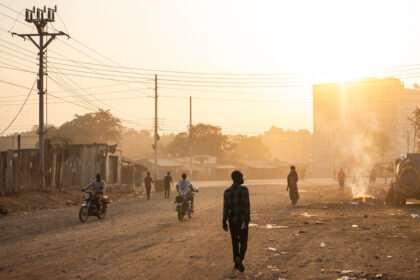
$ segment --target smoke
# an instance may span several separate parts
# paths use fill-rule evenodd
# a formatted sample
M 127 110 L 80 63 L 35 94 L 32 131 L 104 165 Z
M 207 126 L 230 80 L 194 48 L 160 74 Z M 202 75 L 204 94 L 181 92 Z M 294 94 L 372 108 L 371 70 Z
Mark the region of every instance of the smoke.
M 361 107 L 357 112 L 343 114 L 337 122 L 339 134 L 334 148 L 336 157 L 335 164 L 336 167 L 345 169 L 352 192 L 353 196 L 367 196 L 369 184 L 368 179 L 373 169 L 375 169 L 376 165 L 382 161 L 388 144 L 388 140 L 383 128 L 379 124 L 377 117 L 366 108 Z

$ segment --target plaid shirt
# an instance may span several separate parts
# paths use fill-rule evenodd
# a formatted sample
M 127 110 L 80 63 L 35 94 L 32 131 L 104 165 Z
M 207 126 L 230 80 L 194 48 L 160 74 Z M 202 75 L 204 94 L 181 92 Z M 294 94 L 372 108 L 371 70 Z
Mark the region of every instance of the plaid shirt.
M 224 198 L 223 221 L 223 225 L 228 219 L 230 224 L 240 225 L 243 221 L 248 224 L 250 221 L 250 208 L 249 195 L 247 187 L 233 184 L 230 188 L 226 189 L 224 193 Z

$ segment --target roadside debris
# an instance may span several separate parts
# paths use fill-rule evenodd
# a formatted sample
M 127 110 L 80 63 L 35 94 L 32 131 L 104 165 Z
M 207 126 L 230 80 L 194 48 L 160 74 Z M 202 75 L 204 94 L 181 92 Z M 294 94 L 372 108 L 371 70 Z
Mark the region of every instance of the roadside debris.
M 309 214 L 305 212 L 305 213 L 300 214 L 305 217 L 310 217 L 317 216 L 313 214 Z
M 326 246 L 327 245 L 323 242 L 321 242 L 320 246 L 321 248 L 325 248 Z
M 277 251 L 277 249 L 273 247 L 270 247 L 266 250 L 271 251 Z
M 280 271 L 280 269 L 273 265 L 268 265 L 267 268 L 273 271 Z
M 247 226 L 252 227 L 257 227 L 258 225 L 259 224 L 251 223 Z
M 265 227 L 262 228 L 269 229 L 277 229 L 288 228 L 288 226 L 283 226 L 272 224 L 266 224 Z
M 418 214 L 410 214 L 412 218 L 420 218 L 420 215 Z
M 352 228 L 358 228 L 358 225 L 354 224 L 353 223 Z

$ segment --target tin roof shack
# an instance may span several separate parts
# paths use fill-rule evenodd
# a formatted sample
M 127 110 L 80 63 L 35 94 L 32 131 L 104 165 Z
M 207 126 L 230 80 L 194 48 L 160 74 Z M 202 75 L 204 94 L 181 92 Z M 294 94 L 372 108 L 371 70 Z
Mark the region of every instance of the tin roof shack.
M 122 155 L 121 151 L 116 149 L 116 145 L 109 146 L 109 145 L 101 143 L 96 143 L 92 144 L 75 144 L 67 145 L 61 152 L 61 161 L 60 172 L 57 172 L 58 181 L 60 186 L 69 186 L 73 185 L 84 186 L 94 179 L 97 173 L 100 173 L 107 184 L 116 184 L 121 183 L 121 169 Z
M 122 158 L 121 177 L 121 184 L 132 185 L 133 187 L 140 186 L 141 186 L 142 183 L 144 178 L 144 173 L 147 169 L 147 168 L 140 164 L 138 164 L 131 160 L 123 156 Z
M 158 159 L 158 173 L 157 175 L 158 177 L 155 183 L 155 187 L 156 191 L 163 191 L 163 180 L 166 175 L 168 171 L 170 172 L 174 182 L 176 182 L 181 176 L 182 172 L 183 164 L 171 159 Z M 136 163 L 145 167 L 147 169 L 144 171 L 150 171 L 153 178 L 154 176 L 154 159 L 143 159 L 136 161 Z
M 224 180 L 222 181 L 230 180 L 231 178 L 231 173 L 236 169 L 238 169 L 233 165 L 216 165 L 212 167 L 211 172 L 211 179 L 214 180 Z
M 171 176 L 175 179 L 180 178 L 182 172 L 183 164 L 172 159 L 158 159 L 158 179 L 163 179 L 167 172 L 171 172 Z M 154 159 L 144 159 L 136 161 L 136 163 L 143 166 L 148 170 L 145 171 L 149 171 L 151 172 L 151 176 L 154 176 Z
M 212 179 L 212 171 L 213 167 L 217 165 L 217 159 L 215 156 L 205 155 L 193 155 L 192 160 L 192 174 L 190 174 L 190 157 L 177 158 L 177 161 L 183 164 L 182 172 L 185 172 L 188 176 L 194 180 L 208 180 Z
M 19 150 L 11 150 L 0 152 L 0 195 L 3 195 L 20 192 L 20 191 L 38 189 L 40 188 L 39 159 L 39 149 L 21 149 Z M 51 186 L 54 173 L 54 160 L 53 151 L 49 141 L 46 139 L 44 148 L 45 154 L 45 186 Z
M 242 159 L 244 160 L 239 160 L 235 163 L 248 179 L 272 179 L 280 177 L 279 170 L 276 165 L 269 161 L 252 159 Z
M 273 163 L 273 165 L 277 167 L 277 174 L 279 178 L 287 178 L 288 175 L 290 171 L 290 166 L 293 165 L 291 162 L 285 161 L 281 161 L 275 160 Z M 299 169 L 299 166 L 296 167 Z

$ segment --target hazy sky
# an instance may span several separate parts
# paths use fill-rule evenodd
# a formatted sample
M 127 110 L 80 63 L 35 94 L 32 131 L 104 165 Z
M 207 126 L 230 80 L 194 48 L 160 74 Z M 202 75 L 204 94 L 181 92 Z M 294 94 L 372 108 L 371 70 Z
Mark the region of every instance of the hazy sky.
M 289 129 L 312 129 L 312 82 L 337 81 L 389 71 L 401 71 L 402 68 L 390 68 L 420 63 L 420 39 L 418 35 L 420 1 L 277 1 L 239 1 L 123 0 L 117 1 L 91 0 L 53 1 L 1 0 L 4 4 L 18 11 L 35 6 L 58 6 L 58 15 L 54 27 L 70 34 L 76 40 L 60 38 L 49 46 L 49 70 L 61 87 L 48 80 L 49 93 L 80 105 L 78 106 L 49 96 L 48 123 L 58 125 L 72 118 L 75 113 L 87 113 L 95 107 L 110 108 L 114 114 L 124 119 L 124 124 L 137 128 L 152 129 L 154 113 L 153 96 L 153 74 L 159 74 L 159 116 L 161 133 L 184 130 L 188 122 L 188 96 L 193 95 L 193 122 L 217 123 L 228 133 L 241 132 L 251 134 L 262 132 L 273 125 Z M 15 13 L 0 4 L 0 66 L 16 68 L 37 72 L 36 51 L 31 43 L 4 31 L 31 32 L 31 27 L 23 25 L 24 16 L 20 16 L 14 25 Z M 7 126 L 30 90 L 0 83 L 0 130 Z M 23 111 L 9 132 L 25 130 L 38 123 L 37 95 L 34 91 Z M 0 68 L 0 79 L 30 88 L 37 74 Z M 204 74 L 119 69 L 101 65 L 111 65 L 116 63 L 125 67 L 188 72 L 199 72 Z M 259 75 L 246 76 L 215 75 L 215 73 L 258 74 L 282 74 L 277 76 Z M 409 88 L 417 77 L 403 80 Z M 107 76 L 92 68 L 106 69 Z M 105 58 L 86 48 L 82 44 L 106 56 Z M 62 59 L 87 62 L 95 64 L 81 64 Z M 22 50 L 6 42 L 15 44 L 31 51 Z M 408 76 L 416 76 L 413 68 Z

